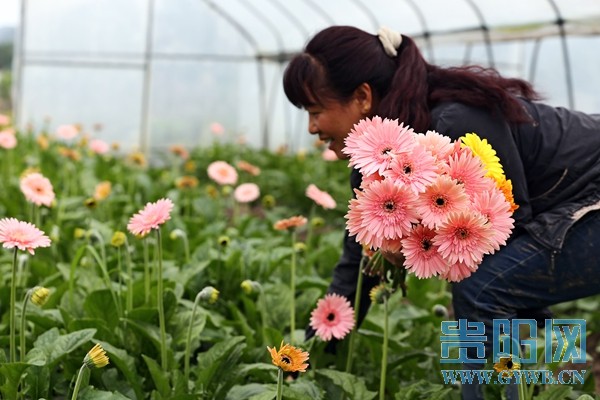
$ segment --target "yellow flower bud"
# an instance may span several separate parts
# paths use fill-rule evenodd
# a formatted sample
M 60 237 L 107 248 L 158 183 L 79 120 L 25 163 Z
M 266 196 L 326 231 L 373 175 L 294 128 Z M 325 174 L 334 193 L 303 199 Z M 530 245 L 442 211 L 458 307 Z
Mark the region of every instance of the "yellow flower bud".
M 243 292 L 247 295 L 260 292 L 261 291 L 261 287 L 260 283 L 255 281 L 249 280 L 247 279 L 242 282 L 240 286 Z
M 298 253 L 304 253 L 306 250 L 306 244 L 302 242 L 298 242 L 294 243 L 294 250 Z
M 274 196 L 268 194 L 264 196 L 263 195 L 262 202 L 263 206 L 268 209 L 275 207 L 276 203 Z
M 84 362 L 88 368 L 94 368 L 92 367 L 100 368 L 104 367 L 109 364 L 109 359 L 105 351 L 100 344 L 96 344 L 86 355 L 84 359 Z
M 220 293 L 218 290 L 211 286 L 207 286 L 200 291 L 198 295 L 199 299 L 203 301 L 207 302 L 210 304 L 214 304 L 218 300 L 219 294 Z
M 325 222 L 323 218 L 319 217 L 315 217 L 311 219 L 311 226 L 314 228 L 319 228 L 324 226 L 325 224 Z
M 126 242 L 126 235 L 124 232 L 120 231 L 115 231 L 111 239 L 111 245 L 115 247 L 119 247 L 123 246 Z
M 178 238 L 182 238 L 186 236 L 186 234 L 183 230 L 179 229 L 175 229 L 171 231 L 169 236 L 171 240 L 177 240 Z
M 230 240 L 231 241 L 229 237 L 225 235 L 223 235 L 218 238 L 218 244 L 222 247 L 226 247 L 230 244 Z
M 373 303 L 382 304 L 386 298 L 389 298 L 390 294 L 391 294 L 389 290 L 386 286 L 385 284 L 380 284 L 374 287 L 373 287 L 369 293 L 370 298 Z
M 36 305 L 41 307 L 42 306 L 46 303 L 50 294 L 50 293 L 49 289 L 39 286 L 37 286 L 31 289 L 31 302 Z

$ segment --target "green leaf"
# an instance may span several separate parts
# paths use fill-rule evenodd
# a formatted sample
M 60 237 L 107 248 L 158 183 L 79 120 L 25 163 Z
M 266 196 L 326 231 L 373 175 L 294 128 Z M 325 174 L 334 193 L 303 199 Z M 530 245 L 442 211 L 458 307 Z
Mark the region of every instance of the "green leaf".
M 294 400 L 319 400 L 323 399 L 323 391 L 313 382 L 306 379 L 299 379 L 294 381 L 287 387 L 284 386 L 284 393 L 285 397 Z
M 39 336 L 34 344 L 34 348 L 40 349 L 45 353 L 49 367 L 51 368 L 57 363 L 59 359 L 86 343 L 92 340 L 96 332 L 96 329 L 85 329 L 77 331 L 64 335 L 60 335 L 57 328 L 52 328 L 52 329 Z
M 161 344 L 159 328 L 156 326 L 148 323 L 140 322 L 125 318 L 127 326 L 132 328 L 136 331 L 142 336 L 150 340 L 156 349 L 159 354 L 161 350 Z
M 50 369 L 45 365 L 41 366 L 31 365 L 25 377 L 26 385 L 27 389 L 25 398 L 42 399 L 49 398 L 50 382 Z
M 101 290 L 97 290 L 90 293 L 86 296 L 83 307 L 87 317 L 94 318 L 104 321 L 106 326 L 111 330 L 113 330 L 118 326 L 119 320 L 119 316 L 117 312 L 115 312 L 113 299 L 111 290 L 106 289 Z
M 209 390 L 220 383 L 223 384 L 229 379 L 233 378 L 231 373 L 232 367 L 237 364 L 245 345 L 243 336 L 234 336 L 217 343 L 207 351 L 199 354 L 197 359 L 198 364 L 196 369 L 197 373 L 196 388 L 203 387 Z
M 130 400 L 119 392 L 110 392 L 98 390 L 92 387 L 88 387 L 79 394 L 78 399 L 83 400 Z
M 452 391 L 452 388 L 445 387 L 440 384 L 433 384 L 427 381 L 422 380 L 422 381 L 417 382 L 410 385 L 401 385 L 395 397 L 395 400 L 443 400 L 447 399 Z
M 143 354 L 142 356 L 147 365 L 156 388 L 161 395 L 166 398 L 169 394 L 171 390 L 169 382 L 168 372 L 164 372 L 158 363 L 154 359 L 150 358 Z
M 276 394 L 276 390 L 269 390 L 266 385 L 255 383 L 251 383 L 244 385 L 237 385 L 232 387 L 227 394 L 224 400 L 245 400 L 249 399 L 261 394 L 266 393 L 270 395 L 269 399 L 272 400 Z
M 375 392 L 368 391 L 364 382 L 362 379 L 352 374 L 330 369 L 325 369 L 321 370 L 317 370 L 315 375 L 327 378 L 329 380 L 336 386 L 343 390 L 348 395 L 353 399 L 369 400 L 374 398 L 378 394 Z
M 133 389 L 138 399 L 142 399 L 144 397 L 141 385 L 141 380 L 136 370 L 135 363 L 135 358 L 129 355 L 125 350 L 117 348 L 106 342 L 99 342 L 109 357 L 110 363 L 118 368 L 125 377 Z
M 566 399 L 573 389 L 571 386 L 565 385 L 554 385 L 549 387 L 538 395 L 534 397 L 534 400 L 561 400 Z
M 6 363 L 0 364 L 0 393 L 2 393 L 3 397 L 9 399 L 17 399 L 18 388 L 24 371 L 30 366 L 26 363 L 18 362 L 16 363 Z

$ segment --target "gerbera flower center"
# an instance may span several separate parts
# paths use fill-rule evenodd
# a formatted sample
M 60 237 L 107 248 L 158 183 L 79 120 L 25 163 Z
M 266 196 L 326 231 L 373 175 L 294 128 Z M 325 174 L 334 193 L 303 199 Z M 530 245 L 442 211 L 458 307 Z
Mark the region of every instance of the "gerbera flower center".
M 333 313 L 329 313 L 327 316 L 327 320 L 329 321 L 333 321 L 335 318 L 335 314 Z
M 432 246 L 431 240 L 427 239 L 424 239 L 421 243 L 422 249 L 426 251 L 430 250 Z
M 292 363 L 290 358 L 288 356 L 284 355 L 281 356 L 281 361 L 287 364 L 291 364 Z
M 405 164 L 403 169 L 404 173 L 404 174 L 409 175 L 412 173 L 412 169 L 411 165 L 407 164 Z
M 382 149 L 381 154 L 382 155 L 388 155 L 391 151 L 392 149 L 390 147 L 386 147 Z
M 383 206 L 384 210 L 388 212 L 393 212 L 396 208 L 395 202 L 391 200 L 389 200 L 385 202 L 384 201 Z
M 446 204 L 446 200 L 443 196 L 439 196 L 434 199 L 434 202 L 436 206 L 441 208 L 445 206 Z
M 456 231 L 456 235 L 461 239 L 465 239 L 469 236 L 469 232 L 468 229 L 462 228 L 458 228 Z

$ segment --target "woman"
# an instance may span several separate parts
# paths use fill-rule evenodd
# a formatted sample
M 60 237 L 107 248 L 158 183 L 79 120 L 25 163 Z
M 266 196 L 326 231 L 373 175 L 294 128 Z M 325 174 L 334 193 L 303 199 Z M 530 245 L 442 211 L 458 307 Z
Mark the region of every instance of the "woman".
M 545 317 L 546 306 L 600 293 L 600 270 L 596 261 L 600 256 L 600 168 L 600 116 L 580 113 L 535 102 L 540 97 L 526 81 L 501 77 L 495 70 L 476 67 L 441 68 L 426 62 L 412 39 L 384 28 L 376 36 L 352 27 L 334 26 L 319 32 L 307 45 L 304 51 L 292 59 L 285 72 L 283 89 L 291 103 L 308 111 L 310 133 L 329 143 L 329 148 L 343 159 L 344 139 L 360 119 L 377 115 L 409 124 L 417 132 L 433 130 L 455 139 L 471 131 L 488 140 L 497 153 L 508 179 L 512 180 L 514 199 L 519 208 L 514 212 L 515 228 L 509 242 L 494 255 L 485 257 L 477 272 L 452 287 L 455 318 L 485 323 L 487 337 L 492 338 L 492 319 L 513 319 L 517 317 Z M 329 290 L 353 299 L 361 248 L 346 232 L 342 258 L 336 268 Z M 482 399 L 480 386 L 464 385 L 463 399 Z M 360 175 L 353 169 L 351 179 L 353 188 L 360 186 Z M 388 259 L 398 264 L 403 260 L 397 255 L 386 255 Z M 366 279 L 364 294 L 375 281 Z M 490 356 L 491 342 L 488 338 L 486 355 Z M 482 368 L 476 365 L 465 365 L 466 369 Z M 363 317 L 367 306 L 361 310 Z

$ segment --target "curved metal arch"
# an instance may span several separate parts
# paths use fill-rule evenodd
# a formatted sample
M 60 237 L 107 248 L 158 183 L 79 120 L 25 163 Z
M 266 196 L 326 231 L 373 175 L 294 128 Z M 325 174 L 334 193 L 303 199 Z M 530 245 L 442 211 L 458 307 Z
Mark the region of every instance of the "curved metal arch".
M 378 20 L 373 12 L 360 0 L 352 0 L 353 3 L 365 13 L 367 17 L 370 21 L 373 27 L 375 33 L 377 32 L 380 27 L 379 21 Z
M 542 39 L 537 37 L 534 41 L 532 50 L 531 54 L 531 58 L 529 72 L 528 81 L 533 82 L 535 78 L 535 75 L 537 71 L 537 64 L 539 56 L 540 46 L 541 48 Z
M 331 25 L 336 25 L 336 23 L 330 15 L 316 2 L 312 0 L 304 0 L 308 3 L 309 3 L 311 7 L 317 11 L 318 11 L 318 14 L 322 16 L 325 20 L 325 21 Z
M 563 59 L 565 70 L 565 77 L 567 88 L 568 101 L 570 109 L 574 108 L 574 100 L 573 87 L 571 66 L 568 46 L 565 27 L 565 21 L 563 18 L 559 8 L 554 0 L 547 0 L 553 9 L 557 18 L 555 22 L 559 29 L 559 34 L 561 42 L 562 51 L 563 55 Z
M 300 32 L 302 37 L 306 39 L 309 35 L 309 32 L 299 19 L 294 14 L 289 11 L 289 9 L 282 5 L 280 1 L 276 0 L 268 0 L 271 4 L 281 12 Z
M 429 59 L 431 63 L 435 63 L 435 59 L 434 55 L 433 44 L 431 38 L 431 32 L 428 27 L 425 16 L 423 12 L 416 2 L 412 0 L 405 0 L 405 1 L 413 11 L 417 17 L 417 19 L 422 28 L 422 34 L 426 44 L 429 55 Z
M 466 3 L 472 8 L 476 15 L 480 23 L 480 26 L 484 40 L 486 48 L 488 63 L 492 68 L 495 67 L 495 63 L 492 48 L 492 42 L 489 31 L 489 28 L 482 13 L 480 9 L 473 0 L 465 0 Z
M 141 150 L 148 155 L 149 147 L 150 125 L 150 97 L 152 81 L 152 68 L 153 48 L 154 26 L 154 16 L 155 0 L 148 1 L 147 16 L 146 41 L 144 54 L 143 71 L 143 83 L 141 97 L 140 137 L 139 142 Z
M 266 26 L 272 33 L 278 45 L 278 54 L 281 55 L 284 51 L 284 46 L 283 39 L 279 31 L 269 18 L 268 18 L 250 2 L 242 0 L 239 2 L 244 6 Z M 266 96 L 264 114 L 259 117 L 263 120 L 265 125 L 263 133 L 262 144 L 264 148 L 270 148 L 270 138 L 269 134 L 272 115 L 267 110 L 273 107 L 277 92 L 275 90 L 275 86 L 273 83 L 270 96 Z M 260 59 L 259 62 L 262 62 L 262 55 L 259 55 Z M 266 84 L 265 80 L 265 91 L 267 91 Z M 281 70 L 281 63 L 280 68 Z
M 266 101 L 266 80 L 263 61 L 260 55 L 260 49 L 257 41 L 251 34 L 241 23 L 219 6 L 212 0 L 201 0 L 229 23 L 248 42 L 254 50 L 257 63 L 257 69 L 259 93 L 259 110 L 260 122 L 263 138 L 262 136 L 263 145 L 268 144 L 269 134 L 267 123 L 264 118 L 267 112 Z

